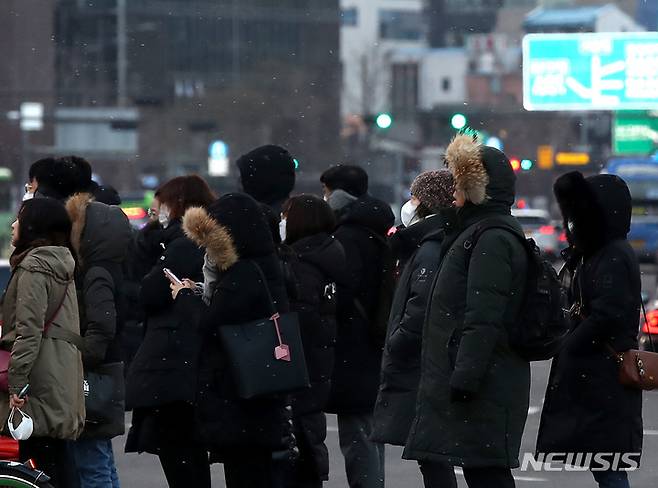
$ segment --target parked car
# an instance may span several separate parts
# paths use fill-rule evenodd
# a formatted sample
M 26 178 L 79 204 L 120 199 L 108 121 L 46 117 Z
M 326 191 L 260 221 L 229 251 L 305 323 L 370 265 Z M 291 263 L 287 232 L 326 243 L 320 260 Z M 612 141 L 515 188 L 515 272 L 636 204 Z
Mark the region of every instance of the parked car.
M 643 292 L 643 301 L 646 307 L 646 321 L 643 313 L 641 313 L 640 320 L 640 328 L 639 347 L 641 350 L 654 351 L 658 351 L 658 299 L 650 303 L 647 303 L 646 296 Z
M 526 237 L 533 239 L 547 258 L 553 260 L 558 260 L 561 247 L 567 247 L 563 244 L 566 240 L 561 228 L 553 223 L 548 212 L 544 210 L 534 209 L 513 209 L 512 214 L 517 218 L 525 233 Z

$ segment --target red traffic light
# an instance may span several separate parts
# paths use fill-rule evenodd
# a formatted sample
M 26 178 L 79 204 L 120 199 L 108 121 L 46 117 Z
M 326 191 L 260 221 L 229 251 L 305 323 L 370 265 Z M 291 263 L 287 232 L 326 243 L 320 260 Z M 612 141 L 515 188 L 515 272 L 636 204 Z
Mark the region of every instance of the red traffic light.
M 514 171 L 520 171 L 521 167 L 521 162 L 520 160 L 516 158 L 512 158 L 510 161 L 511 166 Z

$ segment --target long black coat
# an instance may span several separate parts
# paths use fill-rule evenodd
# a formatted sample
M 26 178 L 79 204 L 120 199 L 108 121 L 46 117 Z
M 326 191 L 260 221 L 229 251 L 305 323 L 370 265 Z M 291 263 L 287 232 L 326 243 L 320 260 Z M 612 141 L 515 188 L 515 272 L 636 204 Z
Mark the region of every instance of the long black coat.
M 86 372 L 98 371 L 103 365 L 119 362 L 121 358 L 120 340 L 123 326 L 121 295 L 120 290 L 123 280 L 122 268 L 130 245 L 132 234 L 128 220 L 120 208 L 93 201 L 89 194 L 78 194 L 67 201 L 67 209 L 72 220 L 72 234 L 71 239 L 78 258 L 78 267 L 76 271 L 76 283 L 80 320 L 80 333 L 83 338 L 82 361 Z M 125 429 L 124 407 L 118 403 L 114 409 L 109 422 L 102 424 L 86 424 L 83 438 L 110 439 L 124 433 Z M 116 384 L 117 391 L 124 392 L 124 384 Z M 124 381 L 122 376 L 118 381 Z
M 300 447 L 301 463 L 313 466 L 319 479 L 328 480 L 329 470 L 329 460 L 327 448 L 324 442 L 326 438 L 326 420 L 323 413 L 330 393 L 334 362 L 336 335 L 336 316 L 337 288 L 345 286 L 347 272 L 343 247 L 335 238 L 324 233 L 307 237 L 281 249 L 281 254 L 285 261 L 287 279 L 293 283 L 288 286 L 291 310 L 297 312 L 299 318 L 305 357 L 310 379 L 311 388 L 291 395 L 293 414 L 293 422 L 298 443 Z
M 214 454 L 214 460 L 221 460 L 234 449 L 264 448 L 274 450 L 283 449 L 282 441 L 288 434 L 286 428 L 290 415 L 285 412 L 286 401 L 282 398 L 246 400 L 239 398 L 218 333 L 219 328 L 223 325 L 233 325 L 258 320 L 271 315 L 269 299 L 257 270 L 249 260 L 241 260 L 224 273 L 217 285 L 210 305 L 201 318 L 201 330 L 203 341 L 199 365 L 199 376 L 197 384 L 196 409 L 197 436 Z M 253 259 L 262 269 L 279 314 L 289 310 L 280 264 L 277 257 L 273 255 Z M 199 298 L 188 293 L 182 295 L 177 301 L 182 310 L 198 308 Z
M 334 363 L 336 336 L 336 296 L 338 287 L 345 285 L 347 273 L 344 248 L 334 237 L 322 233 L 299 240 L 281 252 L 294 285 L 290 295 L 290 309 L 298 314 L 311 388 L 292 395 L 293 416 L 297 417 L 324 410 L 329 396 Z
M 444 239 L 444 218 L 436 215 L 399 232 L 414 235 L 405 240 L 415 248 L 400 277 L 393 300 L 382 364 L 381 381 L 374 413 L 374 425 L 371 437 L 373 441 L 404 446 L 415 415 L 416 403 L 420 378 L 420 367 L 422 331 L 432 284 L 441 260 L 441 246 Z
M 420 384 L 417 410 L 404 453 L 406 459 L 443 461 L 453 465 L 476 468 L 492 467 L 513 468 L 519 466 L 518 455 L 528 410 L 530 386 L 530 366 L 510 346 L 507 331 L 518 320 L 526 284 L 527 256 L 519 239 L 509 231 L 493 228 L 483 233 L 474 246 L 469 260 L 469 241 L 479 223 L 486 219 L 495 219 L 522 232 L 520 225 L 509 213 L 514 199 L 514 174 L 506 157 L 494 148 L 483 148 L 483 159 L 488 177 L 486 193 L 489 198 L 479 205 L 468 203 L 458 211 L 461 232 L 446 252 L 434 285 L 423 331 Z M 467 402 L 456 402 L 452 389 L 469 392 L 472 398 Z
M 570 264 L 575 264 L 571 290 L 571 302 L 582 302 L 583 310 L 564 348 L 553 361 L 538 435 L 537 452 L 612 453 L 640 453 L 642 448 L 642 391 L 622 386 L 618 381 L 618 367 L 608 347 L 621 351 L 636 348 L 641 294 L 641 278 L 636 256 L 626 238 L 630 223 L 631 202 L 627 187 L 612 175 L 601 175 L 587 179 L 587 183 L 572 175 L 567 175 L 556 183 L 556 192 L 566 220 L 571 222 L 575 233 L 569 237 L 572 244 Z M 569 205 L 588 195 L 596 207 L 583 214 L 584 205 Z M 577 185 L 589 185 L 581 190 Z
M 367 313 L 374 317 L 378 306 L 379 292 L 382 276 L 384 249 L 379 239 L 373 236 L 384 238 L 394 222 L 394 217 L 389 205 L 370 197 L 365 197 L 352 203 L 342 217 L 334 234 L 337 239 L 344 246 L 347 263 L 349 286 L 339 289 L 338 298 L 336 360 L 332 382 L 332 390 L 327 408 L 328 412 L 342 414 L 372 414 L 378 390 L 382 352 L 371 335 L 369 321 L 355 308 L 355 300 L 359 301 Z
M 169 282 L 163 272 L 163 268 L 168 268 L 180 278 L 188 278 L 194 281 L 202 281 L 203 251 L 193 242 L 185 236 L 179 221 L 173 221 L 166 231 L 165 249 L 157 263 L 141 282 L 140 298 L 146 317 L 146 335 L 131 365 L 127 380 L 127 408 L 148 407 L 158 407 L 176 402 L 192 402 L 194 395 L 194 386 L 196 378 L 196 370 L 193 358 L 198 355 L 200 344 L 195 326 L 197 322 L 193 319 L 200 314 L 191 310 L 187 316 L 175 313 Z M 177 387 L 171 388 L 174 383 Z

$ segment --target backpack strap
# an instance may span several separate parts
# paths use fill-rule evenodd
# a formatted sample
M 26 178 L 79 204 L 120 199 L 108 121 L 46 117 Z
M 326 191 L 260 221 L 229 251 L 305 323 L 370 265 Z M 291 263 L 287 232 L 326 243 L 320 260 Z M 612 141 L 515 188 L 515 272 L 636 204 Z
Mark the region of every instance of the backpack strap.
M 476 246 L 478 241 L 486 231 L 494 229 L 501 229 L 517 237 L 525 249 L 529 252 L 529 244 L 525 235 L 509 225 L 494 218 L 486 219 L 477 224 L 473 233 L 464 241 L 463 245 L 466 252 L 466 256 L 467 268 L 470 261 L 473 251 Z

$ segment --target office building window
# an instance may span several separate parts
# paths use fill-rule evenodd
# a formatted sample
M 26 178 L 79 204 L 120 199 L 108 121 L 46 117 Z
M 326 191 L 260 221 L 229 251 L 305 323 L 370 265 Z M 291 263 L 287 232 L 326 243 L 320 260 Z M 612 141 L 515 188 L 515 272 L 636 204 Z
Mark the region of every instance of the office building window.
M 357 7 L 350 7 L 342 9 L 341 14 L 341 22 L 343 26 L 358 26 L 358 11 Z
M 443 92 L 449 92 L 451 89 L 451 79 L 447 77 L 444 77 L 442 80 L 442 88 Z
M 418 65 L 415 63 L 401 63 L 392 65 L 392 107 L 395 114 L 413 114 L 417 108 L 418 104 Z
M 380 10 L 379 15 L 379 30 L 381 39 L 418 41 L 422 38 L 423 25 L 421 12 L 400 10 Z

